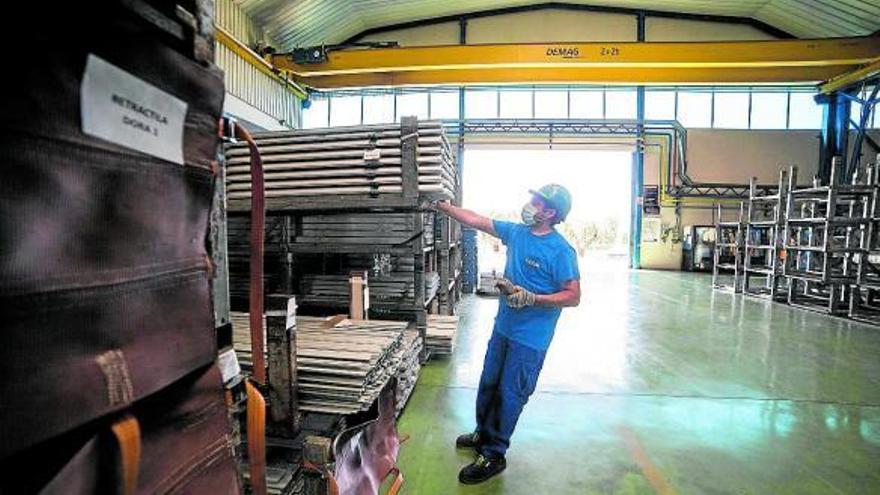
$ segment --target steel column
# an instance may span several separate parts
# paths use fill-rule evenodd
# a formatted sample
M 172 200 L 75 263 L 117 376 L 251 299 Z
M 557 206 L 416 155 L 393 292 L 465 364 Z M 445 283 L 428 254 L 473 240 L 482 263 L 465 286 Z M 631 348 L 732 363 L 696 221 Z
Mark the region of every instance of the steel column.
M 456 158 L 457 168 L 457 172 L 459 179 L 459 187 L 458 207 L 463 200 L 463 167 L 464 145 L 464 130 L 465 108 L 465 89 L 463 86 L 459 88 L 459 96 L 458 107 L 460 124 L 457 145 L 457 153 Z M 467 43 L 467 19 L 463 18 L 459 20 L 460 31 L 459 44 L 464 45 Z
M 645 138 L 644 128 L 645 110 L 645 87 L 640 85 L 637 89 L 637 108 L 636 147 L 634 154 L 633 165 L 633 172 L 631 177 L 632 185 L 632 209 L 631 232 L 631 267 L 635 269 L 640 268 L 640 250 L 642 223 L 642 217 L 644 197 L 644 172 Z M 637 16 L 637 39 L 640 43 L 645 41 L 645 28 L 646 20 L 644 12 L 640 12 Z
M 834 157 L 839 156 L 842 162 L 846 163 L 848 140 L 848 132 L 850 116 L 850 100 L 837 93 L 825 95 L 816 95 L 816 101 L 823 105 L 823 121 L 820 138 L 820 160 L 818 172 L 820 178 L 824 184 L 831 184 L 832 162 Z M 836 167 L 837 183 L 844 183 L 845 167 Z

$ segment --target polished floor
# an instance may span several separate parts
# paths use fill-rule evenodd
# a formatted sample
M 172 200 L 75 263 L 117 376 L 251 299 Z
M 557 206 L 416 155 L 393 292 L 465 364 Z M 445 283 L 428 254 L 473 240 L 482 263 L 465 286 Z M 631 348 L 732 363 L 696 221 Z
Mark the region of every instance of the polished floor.
M 537 390 L 522 415 L 508 455 L 508 471 L 477 487 L 457 484 L 457 470 L 472 460 L 471 454 L 453 449 L 454 436 L 472 429 L 477 382 L 498 301 L 470 295 L 461 302 L 456 354 L 448 359 L 431 361 L 423 370 L 416 389 L 400 421 L 399 430 L 411 437 L 401 448 L 399 464 L 406 478 L 403 493 L 412 494 L 798 494 L 880 494 L 880 329 L 711 290 L 709 276 L 671 272 L 611 270 L 584 268 L 582 306 L 564 311 Z

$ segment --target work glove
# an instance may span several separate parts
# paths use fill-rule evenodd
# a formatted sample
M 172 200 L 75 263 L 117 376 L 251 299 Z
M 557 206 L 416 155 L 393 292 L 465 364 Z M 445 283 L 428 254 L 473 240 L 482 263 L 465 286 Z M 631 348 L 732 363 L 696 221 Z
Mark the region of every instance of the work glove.
M 515 286 L 515 291 L 511 294 L 507 296 L 507 301 L 509 306 L 515 309 L 519 309 L 528 306 L 534 306 L 536 297 L 534 293 L 520 286 Z
M 514 284 L 506 278 L 501 278 L 496 281 L 496 286 L 499 290 L 500 293 L 506 296 L 507 302 L 509 306 L 515 309 L 519 309 L 527 306 L 531 306 L 535 304 L 535 294 L 520 286 Z
M 505 278 L 497 278 L 495 282 L 496 287 L 500 293 L 506 296 L 511 294 L 515 292 L 516 286 L 512 282 Z

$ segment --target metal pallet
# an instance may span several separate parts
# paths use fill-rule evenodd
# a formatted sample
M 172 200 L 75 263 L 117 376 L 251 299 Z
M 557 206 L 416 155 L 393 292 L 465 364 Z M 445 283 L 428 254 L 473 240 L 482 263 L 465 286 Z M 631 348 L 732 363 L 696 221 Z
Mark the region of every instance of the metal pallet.
M 792 167 L 786 211 L 784 235 L 786 254 L 784 272 L 789 281 L 787 300 L 790 305 L 834 315 L 846 316 L 850 310 L 852 291 L 863 278 L 870 242 L 876 186 L 872 184 L 873 178 L 863 183 L 856 176 L 850 184 L 840 184 L 837 180 L 836 168 L 841 166 L 841 161 L 836 157 L 832 162 L 831 184 L 821 186 L 816 180 L 810 187 L 796 187 L 796 168 Z
M 787 172 L 783 170 L 779 173 L 778 186 L 774 191 L 758 187 L 756 178 L 751 178 L 747 213 L 744 224 L 745 228 L 742 292 L 747 295 L 778 300 L 782 297 L 786 282 L 782 272 L 782 245 L 780 234 L 784 225 L 784 214 L 786 187 L 788 183 Z M 761 283 L 755 285 L 755 279 L 759 279 Z
M 713 252 L 713 269 L 712 284 L 715 289 L 741 294 L 743 286 L 744 253 L 745 249 L 744 242 L 744 229 L 745 202 L 740 202 L 736 220 L 725 220 L 724 209 L 721 204 L 717 204 L 717 214 L 715 226 L 716 234 L 715 248 Z

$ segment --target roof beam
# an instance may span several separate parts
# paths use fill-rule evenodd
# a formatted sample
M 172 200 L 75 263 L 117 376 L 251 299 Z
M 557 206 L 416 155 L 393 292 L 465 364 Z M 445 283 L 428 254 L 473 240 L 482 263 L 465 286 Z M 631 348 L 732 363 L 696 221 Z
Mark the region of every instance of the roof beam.
M 573 11 L 607 13 L 629 15 L 637 15 L 641 13 L 648 17 L 667 18 L 698 21 L 748 25 L 777 38 L 784 39 L 795 38 L 792 34 L 752 17 L 745 17 L 691 13 L 599 5 L 581 4 L 562 2 L 545 2 L 536 4 L 506 7 L 477 11 L 473 11 L 416 20 L 370 28 L 348 38 L 343 44 L 357 42 L 367 36 L 404 29 L 408 29 L 456 21 L 496 16 L 552 9 Z
M 272 62 L 275 67 L 288 72 L 300 83 L 319 89 L 371 86 L 511 84 L 567 84 L 590 83 L 613 84 L 680 84 L 685 85 L 730 84 L 814 84 L 840 75 L 880 58 L 880 45 L 875 38 L 841 38 L 821 40 L 791 40 L 701 43 L 683 42 L 628 42 L 537 44 L 457 45 L 333 51 L 329 53 L 327 63 L 297 65 L 285 54 L 273 55 Z

